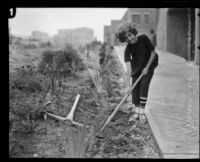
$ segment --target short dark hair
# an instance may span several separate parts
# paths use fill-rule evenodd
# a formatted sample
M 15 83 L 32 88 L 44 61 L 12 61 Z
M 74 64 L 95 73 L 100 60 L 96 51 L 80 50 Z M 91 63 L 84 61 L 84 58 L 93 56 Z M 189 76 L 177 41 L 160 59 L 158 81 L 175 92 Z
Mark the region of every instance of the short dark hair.
M 117 32 L 115 34 L 116 38 L 120 40 L 119 41 L 123 43 L 124 42 L 126 41 L 126 33 L 129 32 L 135 35 L 139 34 L 138 33 L 137 28 L 136 30 L 136 25 L 132 23 L 127 23 L 120 25 L 118 28 Z

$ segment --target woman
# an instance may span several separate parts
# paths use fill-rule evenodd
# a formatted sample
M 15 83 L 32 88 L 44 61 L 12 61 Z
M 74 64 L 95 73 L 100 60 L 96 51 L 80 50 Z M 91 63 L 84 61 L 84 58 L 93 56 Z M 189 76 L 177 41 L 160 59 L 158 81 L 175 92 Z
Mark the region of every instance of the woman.
M 149 85 L 154 74 L 154 69 L 157 67 L 158 63 L 158 56 L 156 52 L 155 53 L 155 48 L 151 41 L 146 34 L 142 34 L 138 35 L 138 32 L 136 28 L 135 24 L 129 23 L 125 23 L 120 26 L 116 34 L 116 38 L 121 42 L 126 42 L 127 44 L 124 54 L 124 60 L 126 64 L 127 69 L 126 78 L 127 85 L 129 90 L 131 89 L 130 80 L 131 76 L 132 78 L 132 84 L 136 81 L 139 76 L 143 73 L 144 75 L 132 92 L 132 111 L 135 106 L 135 112 L 133 116 L 130 120 L 139 120 L 141 125 L 146 123 L 145 108 L 147 100 L 149 88 Z

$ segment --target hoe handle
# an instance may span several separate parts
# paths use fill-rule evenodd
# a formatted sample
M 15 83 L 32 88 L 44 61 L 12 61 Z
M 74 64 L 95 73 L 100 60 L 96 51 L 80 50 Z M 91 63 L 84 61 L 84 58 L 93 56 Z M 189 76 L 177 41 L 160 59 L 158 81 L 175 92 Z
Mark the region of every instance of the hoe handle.
M 120 107 L 124 102 L 128 96 L 129 96 L 131 92 L 135 87 L 140 80 L 143 76 L 143 74 L 141 74 L 137 80 L 135 82 L 128 93 L 127 93 L 118 105 L 110 116 L 107 120 L 103 127 L 102 127 L 100 131 L 101 133 L 113 117 Z

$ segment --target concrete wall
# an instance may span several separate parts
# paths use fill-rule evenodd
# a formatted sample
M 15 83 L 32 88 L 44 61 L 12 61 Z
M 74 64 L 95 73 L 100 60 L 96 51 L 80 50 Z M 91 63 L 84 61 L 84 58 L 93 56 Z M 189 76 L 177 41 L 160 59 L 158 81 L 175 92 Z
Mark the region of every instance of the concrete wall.
M 188 20 L 187 9 L 180 8 L 182 9 L 170 9 L 168 10 L 167 19 L 167 51 L 178 55 L 186 59 L 187 59 L 188 55 L 188 46 L 187 42 L 188 34 Z
M 200 33 L 199 30 L 199 16 L 197 19 L 197 15 L 199 10 L 193 8 L 189 10 L 191 10 L 190 21 L 189 20 L 188 13 L 188 9 L 186 8 L 162 8 L 160 9 L 159 10 L 159 14 L 156 33 L 157 35 L 157 48 L 160 50 L 170 52 L 182 57 L 186 59 L 187 60 L 195 60 L 195 64 L 199 64 L 199 51 L 197 47 L 199 46 Z M 189 46 L 188 41 L 188 36 L 190 35 L 191 37 L 191 43 Z M 191 24 L 191 33 L 189 34 L 189 21 Z M 196 14 L 195 16 L 195 12 L 196 10 Z
M 157 47 L 158 49 L 163 51 L 167 51 L 167 14 L 168 10 L 167 8 L 163 8 L 159 10 L 159 13 L 157 27 L 156 31 Z
M 153 29 L 155 30 L 155 24 L 156 20 L 155 22 L 156 16 L 155 18 L 156 13 L 156 9 L 154 8 L 131 8 L 129 12 L 129 21 L 132 22 L 132 15 L 137 14 L 135 15 L 140 15 L 140 22 L 137 26 L 139 33 L 146 33 L 150 38 L 150 30 Z M 145 15 L 149 15 L 149 23 L 146 23 L 145 20 Z
M 156 33 L 157 27 L 159 16 L 159 10 L 161 9 L 157 8 L 156 7 L 154 15 L 155 21 L 154 28 Z
M 200 19 L 199 21 L 200 17 L 197 15 L 200 13 L 200 9 L 198 8 L 196 8 L 195 11 L 195 37 L 196 35 L 195 40 L 195 62 L 198 66 L 199 65 L 199 61 L 200 49 L 199 51 L 198 46 L 200 46 Z

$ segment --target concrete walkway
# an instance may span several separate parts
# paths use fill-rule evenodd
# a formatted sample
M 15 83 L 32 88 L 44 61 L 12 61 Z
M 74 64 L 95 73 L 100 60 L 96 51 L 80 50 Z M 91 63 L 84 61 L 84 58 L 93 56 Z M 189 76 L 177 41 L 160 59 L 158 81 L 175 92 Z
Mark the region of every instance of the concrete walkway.
M 148 110 L 146 114 L 150 125 L 160 148 L 164 158 L 177 159 L 177 158 L 186 159 L 195 158 L 199 158 L 199 66 L 189 64 L 182 58 L 177 56 L 170 53 L 162 52 L 157 50 L 159 57 L 159 66 L 156 68 L 154 76 L 150 85 L 149 94 L 146 110 Z M 123 47 L 114 47 L 119 55 L 121 55 L 121 60 L 122 62 Z
M 164 158 L 199 158 L 199 66 L 189 64 L 182 58 L 177 56 L 170 53 L 165 53 L 157 50 L 159 57 L 159 65 L 155 71 L 155 74 L 150 85 L 149 96 L 147 104 L 147 114 L 148 120 L 162 153 Z

